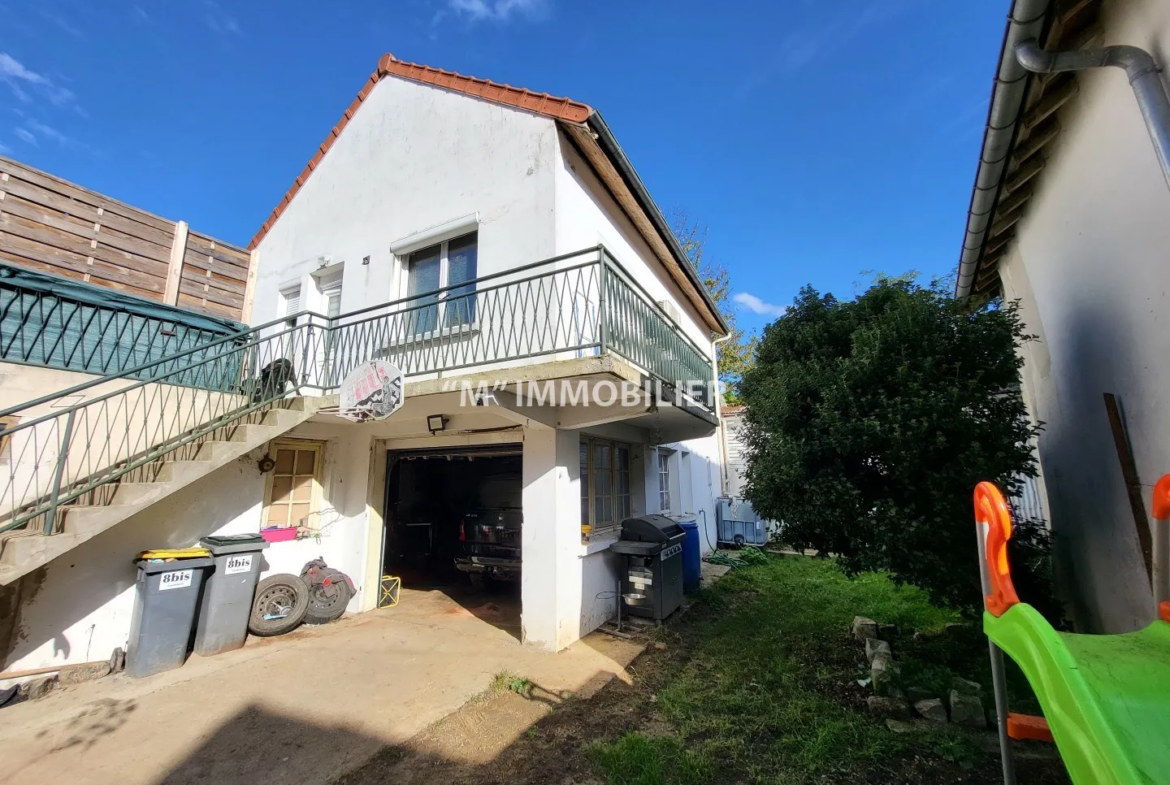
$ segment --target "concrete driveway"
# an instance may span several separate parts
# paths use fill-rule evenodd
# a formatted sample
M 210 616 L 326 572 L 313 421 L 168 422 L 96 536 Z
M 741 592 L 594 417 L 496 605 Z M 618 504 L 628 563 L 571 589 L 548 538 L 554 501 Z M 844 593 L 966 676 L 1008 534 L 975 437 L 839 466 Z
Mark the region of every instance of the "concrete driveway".
M 251 639 L 244 649 L 210 658 L 192 657 L 183 668 L 138 681 L 119 675 L 53 693 L 43 699 L 0 710 L 0 781 L 17 785 L 53 782 L 146 785 L 189 783 L 325 784 L 365 762 L 386 744 L 401 744 L 488 687 L 494 674 L 505 670 L 524 676 L 550 691 L 592 692 L 626 668 L 641 646 L 595 633 L 555 656 L 527 649 L 518 643 L 508 609 L 488 599 L 464 607 L 440 592 L 403 591 L 400 605 L 271 639 Z

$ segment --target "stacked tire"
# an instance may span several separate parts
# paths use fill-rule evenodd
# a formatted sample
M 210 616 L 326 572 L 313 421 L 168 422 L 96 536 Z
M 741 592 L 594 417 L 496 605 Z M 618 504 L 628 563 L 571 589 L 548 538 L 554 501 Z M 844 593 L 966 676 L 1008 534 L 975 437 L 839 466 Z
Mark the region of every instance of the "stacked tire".
M 312 625 L 326 624 L 342 616 L 355 591 L 352 582 L 345 573 L 327 566 L 321 558 L 306 564 L 300 576 L 287 573 L 272 575 L 262 580 L 257 587 L 248 626 L 249 632 L 259 637 L 271 637 L 287 633 L 304 623 Z

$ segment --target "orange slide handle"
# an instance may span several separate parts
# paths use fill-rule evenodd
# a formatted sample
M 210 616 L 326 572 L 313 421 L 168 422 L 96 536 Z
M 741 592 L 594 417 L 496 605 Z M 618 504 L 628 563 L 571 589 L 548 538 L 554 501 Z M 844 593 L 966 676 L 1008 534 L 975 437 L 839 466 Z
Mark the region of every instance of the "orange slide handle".
M 1165 520 L 1170 519 L 1170 473 L 1163 476 L 1154 484 L 1152 505 L 1153 517 L 1158 520 Z
M 993 616 L 1000 617 L 1011 607 L 1020 602 L 1012 581 L 1008 559 L 1007 544 L 1011 537 L 1012 527 L 1010 510 L 1000 489 L 993 483 L 985 481 L 977 484 L 974 495 L 975 522 L 988 526 L 988 533 L 986 539 L 986 559 L 990 581 L 991 593 L 985 597 L 985 607 Z

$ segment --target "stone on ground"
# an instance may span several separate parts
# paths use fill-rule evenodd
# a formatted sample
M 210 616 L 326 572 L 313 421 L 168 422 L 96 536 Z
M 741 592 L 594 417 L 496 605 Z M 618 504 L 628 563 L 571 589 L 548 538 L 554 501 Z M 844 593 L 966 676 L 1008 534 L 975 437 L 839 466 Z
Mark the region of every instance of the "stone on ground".
M 895 733 L 903 734 L 913 732 L 915 729 L 915 725 L 911 722 L 888 718 L 886 721 L 886 725 L 889 730 Z
M 891 650 L 888 642 L 875 638 L 866 638 L 865 643 L 867 660 L 871 665 L 876 655 L 881 652 L 891 655 Z
M 963 695 L 978 696 L 981 694 L 981 684 L 956 676 L 952 680 L 951 689 L 956 691 Z
M 986 719 L 981 700 L 977 696 L 965 695 L 956 690 L 952 690 L 950 694 L 951 713 L 950 713 L 951 721 L 956 724 L 974 728 L 986 728 Z
M 888 641 L 898 636 L 898 628 L 896 624 L 878 624 L 878 637 Z
M 915 704 L 921 701 L 938 697 L 933 691 L 922 687 L 915 686 L 907 687 L 907 693 L 909 701 Z
M 880 651 L 873 659 L 871 663 L 871 680 L 875 693 L 880 696 L 887 695 L 899 671 L 898 667 L 891 659 L 890 654 Z
M 109 675 L 111 669 L 109 662 L 94 662 L 63 668 L 58 675 L 59 683 L 63 686 L 73 685 L 102 678 Z
M 908 719 L 912 716 L 908 705 L 903 701 L 891 698 L 879 696 L 867 696 L 867 703 L 870 713 L 882 717 L 897 719 Z
M 58 680 L 57 675 L 52 675 L 27 682 L 21 686 L 21 690 L 29 701 L 35 700 L 43 697 L 56 688 Z
M 877 637 L 877 624 L 874 620 L 858 616 L 853 620 L 852 633 L 856 641 L 863 641 L 868 639 Z
M 924 718 L 936 722 L 946 723 L 948 720 L 947 710 L 943 703 L 940 699 L 931 698 L 923 700 L 914 703 L 914 709 Z

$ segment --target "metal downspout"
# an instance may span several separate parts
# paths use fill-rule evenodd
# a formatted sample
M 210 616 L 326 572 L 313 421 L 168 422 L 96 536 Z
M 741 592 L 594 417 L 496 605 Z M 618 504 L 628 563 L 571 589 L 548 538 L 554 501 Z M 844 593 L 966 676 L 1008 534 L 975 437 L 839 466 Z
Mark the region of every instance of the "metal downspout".
M 715 386 L 714 395 L 714 411 L 718 422 L 720 463 L 720 495 L 727 495 L 729 483 L 729 476 L 727 466 L 726 429 L 721 413 L 722 405 L 722 392 L 720 388 L 718 365 L 718 345 L 727 341 L 732 337 L 731 332 L 721 337 L 715 338 L 712 342 L 712 368 Z
M 1010 14 L 991 101 L 974 191 L 972 196 L 956 285 L 956 297 L 967 297 L 973 288 L 975 269 L 982 254 L 992 215 L 1002 184 L 1018 122 L 1021 117 L 1029 73 L 1018 61 L 1015 54 L 1016 46 L 1023 41 L 1037 38 L 1043 30 L 1050 0 L 1015 0 Z
M 1045 52 L 1034 38 L 1017 44 L 1015 52 L 1018 60 L 1029 72 L 1048 73 L 1085 70 L 1090 68 L 1115 67 L 1124 69 L 1134 92 L 1157 155 L 1165 180 L 1170 188 L 1170 99 L 1159 75 L 1161 69 L 1150 54 L 1138 47 L 1119 45 L 1083 51 Z

